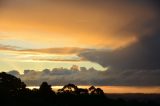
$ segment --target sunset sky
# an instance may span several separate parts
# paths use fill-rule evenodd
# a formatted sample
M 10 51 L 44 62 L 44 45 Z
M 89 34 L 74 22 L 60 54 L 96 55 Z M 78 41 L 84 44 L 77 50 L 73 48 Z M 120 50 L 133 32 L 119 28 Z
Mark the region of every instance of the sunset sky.
M 74 65 L 96 71 L 96 72 L 103 71 L 100 75 L 94 73 L 85 75 L 87 77 L 91 77 L 90 82 L 93 83 L 91 80 L 93 76 L 101 79 L 93 79 L 96 83 L 101 81 L 100 85 L 104 85 L 108 83 L 112 85 L 153 85 L 160 85 L 160 19 L 160 2 L 155 0 L 0 0 L 0 71 L 7 71 L 16 70 L 22 74 L 24 70 L 28 69 L 38 71 L 45 69 L 61 68 L 59 67 L 69 68 Z M 84 74 L 80 73 L 81 76 L 75 80 L 81 79 Z M 101 75 L 104 72 L 103 78 Z M 122 77 L 127 76 L 125 79 Z

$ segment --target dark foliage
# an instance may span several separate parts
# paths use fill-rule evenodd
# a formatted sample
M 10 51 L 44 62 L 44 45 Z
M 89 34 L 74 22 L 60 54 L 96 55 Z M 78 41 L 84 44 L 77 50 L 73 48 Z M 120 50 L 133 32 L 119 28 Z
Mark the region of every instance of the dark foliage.
M 27 89 L 25 83 L 21 82 L 21 80 L 11 75 L 10 75 L 3 72 L 1 73 L 0 74 L 0 106 L 86 106 L 84 105 L 93 106 L 118 106 L 140 106 L 138 105 L 145 106 L 157 106 L 160 104 L 153 102 L 139 102 L 135 100 L 136 101 L 125 101 L 121 99 L 116 99 L 118 100 L 112 99 L 110 99 L 106 97 L 102 89 L 93 87 L 92 85 L 89 89 L 86 89 L 78 88 L 76 85 L 72 84 L 65 85 L 62 89 L 60 89 L 56 92 L 53 91 L 50 84 L 49 86 L 47 82 L 44 82 L 41 84 L 39 89 L 32 89 L 34 90 Z

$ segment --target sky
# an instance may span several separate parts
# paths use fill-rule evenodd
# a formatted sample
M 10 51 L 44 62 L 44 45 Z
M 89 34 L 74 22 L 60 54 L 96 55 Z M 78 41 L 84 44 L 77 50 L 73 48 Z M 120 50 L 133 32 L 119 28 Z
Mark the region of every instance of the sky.
M 26 76 L 24 70 L 30 70 L 29 73 L 38 76 L 33 80 L 36 82 L 46 80 L 60 80 L 64 83 L 70 82 L 74 82 L 81 85 L 85 84 L 104 85 L 131 85 L 160 86 L 160 55 L 160 14 L 159 10 L 160 4 L 159 0 L 83 0 L 0 0 L 0 71 L 10 72 L 24 79 L 28 84 L 33 85 L 32 81 L 30 81 L 31 77 Z M 62 71 L 61 75 L 57 74 L 53 74 L 55 69 Z M 75 65 L 77 70 L 82 72 L 72 72 Z M 49 69 L 50 74 L 46 74 L 44 69 Z M 59 82 L 51 81 L 52 84 L 59 84 Z M 41 78 L 44 70 L 45 78 Z

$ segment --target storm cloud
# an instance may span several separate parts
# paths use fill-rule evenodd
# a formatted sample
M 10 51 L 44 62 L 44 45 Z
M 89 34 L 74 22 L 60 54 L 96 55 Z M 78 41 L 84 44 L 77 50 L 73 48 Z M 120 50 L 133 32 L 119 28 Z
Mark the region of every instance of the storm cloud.
M 82 53 L 80 56 L 82 56 L 88 59 L 89 60 L 96 62 L 106 67 L 114 68 L 119 69 L 152 69 L 150 70 L 156 69 L 160 69 L 160 35 L 159 35 L 160 33 L 155 33 L 158 35 L 152 36 L 147 36 L 140 38 L 138 42 L 129 46 L 112 51 L 107 51 L 107 50 L 91 52 Z
M 142 28 L 140 27 L 136 28 L 135 27 L 135 31 L 140 32 L 141 36 L 138 37 L 137 41 L 129 45 L 113 50 L 97 50 L 90 52 L 81 53 L 79 56 L 94 62 L 96 62 L 100 64 L 105 67 L 106 67 L 110 68 L 108 72 L 111 74 L 106 74 L 106 83 L 110 84 L 131 85 L 160 85 L 160 77 L 159 79 L 160 73 L 160 26 L 160 22 L 157 20 L 155 20 L 145 24 Z M 145 26 L 147 30 L 144 31 Z M 126 28 L 126 30 L 130 27 Z M 130 28 L 133 30 L 134 28 Z
M 153 10 L 152 12 L 148 11 L 144 11 L 144 12 L 151 13 L 154 11 L 154 16 L 150 15 L 153 18 L 146 20 L 148 18 L 144 17 L 141 17 L 135 18 L 127 24 L 121 27 L 121 29 L 119 29 L 119 35 L 125 35 L 125 33 L 129 33 L 126 35 L 131 36 L 133 35 L 131 34 L 138 35 L 135 40 L 135 42 L 133 42 L 127 45 L 114 50 L 98 50 L 81 53 L 80 56 L 92 61 L 96 62 L 104 66 L 104 67 L 108 67 L 116 69 L 160 69 L 160 23 L 159 18 L 160 20 L 160 16 L 159 12 L 160 8 L 159 9 L 160 2 L 155 0 L 151 1 L 147 0 L 144 2 L 144 0 L 140 1 L 134 1 L 135 4 L 139 2 L 146 6 L 150 6 Z

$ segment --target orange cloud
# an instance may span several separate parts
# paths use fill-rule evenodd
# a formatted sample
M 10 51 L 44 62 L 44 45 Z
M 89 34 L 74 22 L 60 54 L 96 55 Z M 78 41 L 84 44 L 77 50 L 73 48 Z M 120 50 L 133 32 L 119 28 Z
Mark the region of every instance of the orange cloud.
M 36 49 L 20 49 L 17 47 L 5 45 L 0 45 L 0 50 L 1 52 L 6 54 L 6 52 L 9 56 L 7 57 L 5 58 L 10 58 L 13 60 L 15 59 L 19 60 L 36 61 L 59 61 L 63 62 L 61 61 L 70 62 L 76 62 L 85 61 L 85 58 L 79 57 L 78 54 L 85 52 L 87 52 L 92 50 L 94 49 L 80 48 L 68 48 L 70 47 L 62 48 L 52 48 Z M 11 55 L 13 56 L 10 57 L 10 54 Z
M 34 53 L 38 52 L 36 53 L 42 53 L 57 54 L 77 54 L 88 51 L 91 51 L 92 49 L 83 48 L 69 47 L 65 47 L 61 48 L 51 48 L 37 49 L 31 49 L 17 50 L 20 52 L 32 52 L 30 53 L 34 52 L 32 53 L 36 52 Z
M 85 61 L 85 59 L 81 58 L 79 59 L 33 59 L 31 60 L 38 61 L 56 61 L 63 62 L 61 61 L 68 62 L 78 62 Z
M 24 49 L 19 47 L 7 45 L 4 45 L 0 44 L 0 51 L 7 51 L 23 54 L 37 54 L 35 53 L 40 54 L 42 53 L 47 54 L 55 54 L 59 55 L 58 54 L 62 55 L 73 54 L 79 54 L 85 52 L 91 51 L 95 49 L 82 48 L 74 47 L 70 47 L 56 48 L 49 48 L 35 49 Z
M 24 0 L 18 0 L 13 2 L 12 0 L 3 0 L 4 4 L 1 8 L 0 15 L 0 29 L 3 31 L 8 32 L 8 34 L 4 34 L 8 36 L 7 40 L 8 39 L 15 39 L 22 40 L 52 47 L 75 47 L 98 48 L 118 48 L 129 44 L 136 41 L 141 34 L 142 33 L 146 33 L 150 29 L 144 28 L 143 29 L 144 23 L 154 20 L 157 15 L 155 9 L 150 6 L 136 2 L 135 2 L 133 6 L 132 2 L 115 2 L 111 1 L 107 2 L 103 1 L 96 1 L 92 2 L 88 1 L 87 2 L 83 1 L 67 1 L 67 2 L 63 0 L 59 1 L 55 0 L 51 2 L 52 1 L 47 1 L 39 0 L 38 2 L 35 0 L 29 0 L 24 2 Z
M 4 45 L 0 44 L 0 50 L 7 50 L 12 51 L 16 50 L 17 47 L 8 45 Z

